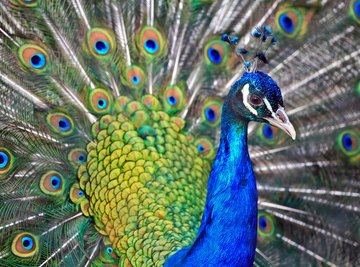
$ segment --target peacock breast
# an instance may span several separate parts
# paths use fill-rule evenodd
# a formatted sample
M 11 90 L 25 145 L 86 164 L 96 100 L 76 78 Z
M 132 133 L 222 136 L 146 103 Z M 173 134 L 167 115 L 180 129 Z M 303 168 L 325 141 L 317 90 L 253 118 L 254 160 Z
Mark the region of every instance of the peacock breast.
M 124 266 L 162 266 L 167 256 L 171 253 L 189 245 L 195 240 L 201 217 L 206 196 L 206 185 L 210 170 L 210 163 L 199 151 L 195 139 L 184 131 L 184 123 L 180 118 L 171 116 L 159 109 L 152 109 L 140 102 L 132 101 L 127 103 L 123 101 L 118 111 L 112 115 L 106 115 L 93 125 L 94 133 L 94 140 L 87 145 L 88 156 L 86 165 L 80 167 L 78 171 L 79 183 L 78 187 L 84 191 L 85 197 L 81 208 L 84 214 L 93 218 L 98 232 L 108 238 Z

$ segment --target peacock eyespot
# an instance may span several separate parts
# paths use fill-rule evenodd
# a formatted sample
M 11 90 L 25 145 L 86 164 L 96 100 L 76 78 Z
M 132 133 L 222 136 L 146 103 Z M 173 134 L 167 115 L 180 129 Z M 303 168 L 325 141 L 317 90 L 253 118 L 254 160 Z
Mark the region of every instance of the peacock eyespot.
M 88 108 L 89 106 L 93 113 L 101 115 L 108 113 L 110 110 L 112 101 L 112 97 L 110 93 L 106 90 L 99 88 L 97 88 L 90 91 L 89 92 L 87 96 L 87 102 Z
M 248 99 L 248 101 L 252 106 L 257 107 L 263 105 L 263 101 L 262 98 L 254 94 L 249 94 Z
M 279 18 L 279 23 L 280 25 L 286 33 L 291 33 L 293 32 L 295 27 L 293 22 L 291 18 L 286 14 L 281 14 Z
M 42 192 L 48 195 L 58 196 L 63 194 L 63 178 L 61 174 L 55 171 L 49 171 L 43 175 L 40 181 L 40 188 Z
M 215 49 L 211 47 L 208 50 L 208 57 L 212 63 L 217 64 L 221 63 L 222 57 L 221 59 L 221 55 L 218 50 Z
M 25 44 L 20 47 L 18 53 L 19 58 L 22 64 L 30 70 L 36 73 L 40 73 L 44 72 L 47 68 L 48 62 L 48 56 L 45 50 L 41 47 L 37 45 L 33 44 Z
M 10 170 L 13 165 L 14 161 L 14 158 L 10 151 L 4 148 L 0 147 L 0 175 L 4 173 L 6 173 Z
M 104 58 L 109 55 L 114 51 L 116 45 L 115 38 L 110 30 L 101 28 L 93 28 L 88 32 L 87 37 L 87 43 L 92 55 L 100 59 Z
M 46 59 L 44 55 L 39 53 L 40 54 L 34 54 L 31 58 L 30 60 L 31 66 L 37 69 L 39 69 L 43 68 L 46 64 Z
M 215 127 L 219 125 L 220 124 L 222 107 L 222 102 L 212 98 L 207 98 L 209 99 L 206 99 L 202 107 L 201 112 L 202 119 L 204 123 L 210 126 Z
M 159 49 L 159 46 L 156 41 L 152 39 L 149 39 L 145 41 L 144 46 L 145 50 L 151 54 L 155 54 Z
M 134 75 L 131 80 L 132 80 L 133 84 L 138 85 L 140 83 L 140 79 L 135 75 Z
M 140 32 L 138 36 L 138 46 L 143 54 L 149 59 L 153 59 L 164 54 L 162 53 L 165 52 L 166 41 L 160 31 L 153 27 L 151 27 L 145 26 Z
M 86 158 L 86 155 L 84 154 L 80 154 L 80 156 L 78 158 L 79 162 L 85 162 Z
M 51 185 L 54 189 L 58 189 L 61 185 L 61 179 L 57 176 L 52 176 L 51 181 Z
M 59 120 L 58 125 L 60 130 L 63 131 L 68 131 L 70 128 L 71 127 L 70 122 L 67 118 L 63 118 Z
M 275 225 L 272 217 L 268 214 L 264 212 L 259 212 L 258 217 L 258 235 L 262 237 L 269 237 L 273 235 L 275 231 Z
M 216 119 L 216 113 L 212 108 L 208 108 L 205 111 L 205 113 L 207 120 L 211 121 L 209 122 L 214 122 Z
M 197 146 L 197 151 L 199 152 L 200 156 L 210 159 L 212 159 L 215 154 L 215 151 L 213 143 L 209 138 L 205 137 L 198 137 L 196 141 L 195 142 L 196 148 Z
M 172 96 L 168 96 L 167 101 L 168 99 L 168 103 L 172 106 L 176 105 L 177 104 L 177 100 L 176 97 L 175 97 L 171 95 Z
M 199 152 L 200 153 L 204 153 L 205 152 L 205 148 L 200 144 L 198 144 L 197 148 Z
M 261 230 L 265 230 L 267 226 L 267 223 L 266 218 L 262 217 L 260 217 L 259 222 L 259 227 Z
M 109 43 L 103 40 L 100 40 L 96 41 L 94 46 L 95 52 L 99 55 L 104 55 L 108 54 L 109 50 L 110 52 L 110 47 Z
M 22 240 L 22 244 L 23 248 L 27 250 L 31 250 L 33 248 L 34 244 L 33 240 L 31 239 L 33 238 L 27 237 L 23 237 Z
M 107 107 L 107 100 L 103 98 L 99 98 L 98 101 L 97 105 L 99 109 L 103 109 Z
M 204 55 L 205 63 L 208 65 L 216 68 L 222 66 L 228 62 L 229 56 L 229 45 L 227 42 L 220 40 L 213 40 L 209 42 L 205 45 L 204 51 Z
M 85 200 L 86 200 L 85 196 L 85 192 L 84 191 L 80 189 L 78 184 L 75 184 L 71 187 L 70 192 L 70 198 L 73 203 L 78 204 L 79 204 Z
M 47 122 L 52 132 L 65 136 L 71 135 L 74 131 L 74 124 L 71 118 L 68 116 L 62 113 L 51 113 L 53 114 L 48 114 L 47 118 Z
M 4 152 L 0 151 L 0 169 L 4 169 L 9 163 L 9 156 Z
M 183 89 L 178 86 L 174 85 L 169 85 L 165 90 L 163 98 L 164 104 L 165 107 L 167 112 L 174 113 L 178 112 L 184 106 L 185 102 L 185 93 L 184 95 Z
M 264 137 L 268 139 L 272 139 L 274 137 L 274 133 L 271 126 L 267 124 L 266 123 L 263 127 L 263 129 L 262 129 Z
M 111 247 L 108 247 L 107 246 L 106 251 L 109 255 L 113 253 L 113 249 Z
M 342 143 L 345 149 L 345 150 L 350 151 L 352 150 L 353 146 L 352 136 L 349 134 L 344 134 L 342 138 Z
M 14 240 L 13 238 L 11 249 L 12 253 L 19 257 L 25 258 L 30 257 L 32 257 L 38 250 L 38 246 L 36 238 L 31 234 L 26 232 L 24 232 L 15 236 Z

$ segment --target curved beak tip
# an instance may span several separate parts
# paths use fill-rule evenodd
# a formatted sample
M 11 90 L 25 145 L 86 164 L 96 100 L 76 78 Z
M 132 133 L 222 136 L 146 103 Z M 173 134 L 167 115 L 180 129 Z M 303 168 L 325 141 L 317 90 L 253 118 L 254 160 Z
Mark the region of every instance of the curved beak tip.
M 270 124 L 282 130 L 286 133 L 294 140 L 296 139 L 296 132 L 294 127 L 290 121 L 289 120 L 283 108 L 282 107 L 277 110 L 277 112 L 271 117 L 265 118 Z

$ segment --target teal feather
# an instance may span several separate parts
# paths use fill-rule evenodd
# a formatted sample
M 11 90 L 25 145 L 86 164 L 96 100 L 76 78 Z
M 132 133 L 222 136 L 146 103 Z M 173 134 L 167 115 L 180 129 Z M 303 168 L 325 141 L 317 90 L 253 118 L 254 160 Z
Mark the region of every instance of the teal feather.
M 235 49 L 245 47 L 253 53 L 260 45 L 247 34 L 256 26 L 270 25 L 279 42 L 267 50 L 268 65 L 257 61 L 257 68 L 271 76 L 281 88 L 287 112 L 298 133 L 295 143 L 279 130 L 264 124 L 249 124 L 248 143 L 259 195 L 257 224 L 258 230 L 255 266 L 359 266 L 360 221 L 359 212 L 360 184 L 358 180 L 360 159 L 359 64 L 359 21 L 358 0 L 328 1 L 216 1 L 205 0 L 181 1 L 47 0 L 3 0 L 0 5 L 0 266 L 147 266 L 135 261 L 125 261 L 133 256 L 120 254 L 98 226 L 98 219 L 89 215 L 89 202 L 86 191 L 87 160 L 91 155 L 86 155 L 83 163 L 77 151 L 91 151 L 91 147 L 105 143 L 107 132 L 115 131 L 116 124 L 109 115 L 121 113 L 132 118 L 138 128 L 126 137 L 136 143 L 135 133 L 146 140 L 146 146 L 157 144 L 159 152 L 170 148 L 156 142 L 173 142 L 169 136 L 165 141 L 157 136 L 160 117 L 169 118 L 168 124 L 192 135 L 187 136 L 203 161 L 210 166 L 219 146 L 221 109 L 231 87 L 244 73 L 243 61 L 233 53 L 234 47 L 220 40 L 223 33 L 240 37 Z M 111 52 L 105 56 L 92 53 L 96 43 L 87 37 L 93 29 L 105 30 Z M 12 250 L 13 241 L 24 233 L 35 246 L 24 253 L 36 252 L 28 257 L 21 257 Z M 90 95 L 97 87 L 108 93 L 111 104 L 106 116 L 94 106 L 101 97 Z M 144 29 L 151 29 L 151 38 L 157 42 L 159 52 L 151 53 L 144 47 Z M 291 19 L 295 30 L 290 35 L 281 23 L 281 14 L 285 14 Z M 45 65 L 34 67 L 30 60 L 35 53 L 44 56 Z M 209 48 L 220 50 L 221 63 L 214 63 L 209 56 Z M 194 241 L 198 228 L 183 239 Z M 148 111 L 159 110 L 164 112 L 147 117 Z M 57 175 L 62 176 L 53 185 L 50 178 Z M 177 101 L 175 108 L 167 102 L 169 98 Z M 143 83 L 134 86 L 134 75 Z M 171 253 L 181 249 L 170 244 Z M 184 160 L 176 155 L 175 166 Z M 128 245 L 136 247 L 134 241 L 128 240 Z M 25 49 L 31 56 L 19 53 Z M 157 178 L 161 183 L 166 175 Z M 150 258 L 160 257 L 154 252 Z

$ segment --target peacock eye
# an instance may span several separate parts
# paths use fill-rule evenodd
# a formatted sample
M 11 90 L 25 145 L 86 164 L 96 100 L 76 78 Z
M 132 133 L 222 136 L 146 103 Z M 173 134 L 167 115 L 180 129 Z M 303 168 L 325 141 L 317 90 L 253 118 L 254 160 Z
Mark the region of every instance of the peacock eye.
M 254 94 L 249 94 L 248 100 L 251 105 L 254 106 L 260 106 L 264 103 L 263 102 L 262 98 Z

